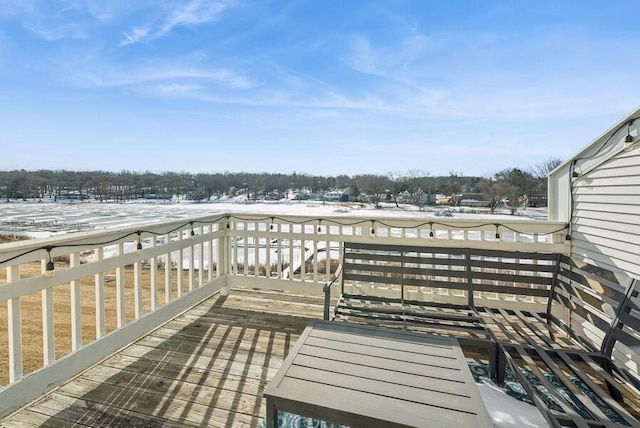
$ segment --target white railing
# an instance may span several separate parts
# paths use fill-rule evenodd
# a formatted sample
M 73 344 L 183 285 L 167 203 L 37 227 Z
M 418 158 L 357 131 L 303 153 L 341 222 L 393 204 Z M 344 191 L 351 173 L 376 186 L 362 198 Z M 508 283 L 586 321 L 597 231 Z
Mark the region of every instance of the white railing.
M 227 293 L 230 287 L 264 288 L 321 296 L 323 283 L 337 268 L 343 241 L 451 247 L 470 247 L 553 252 L 566 252 L 564 223 L 534 221 L 492 222 L 453 220 L 444 221 L 419 219 L 290 216 L 276 215 L 224 214 L 140 227 L 88 232 L 2 245 L 0 249 L 0 265 L 6 272 L 0 281 L 0 414 L 22 405 L 53 386 L 154 329 L 200 301 L 218 292 Z
M 367 219 L 347 217 L 272 216 L 239 214 L 228 216 L 229 260 L 233 262 L 228 267 L 228 284 L 232 287 L 267 288 L 311 294 L 319 294 L 323 283 L 337 268 L 337 261 L 341 259 L 342 242 L 375 242 L 389 244 L 461 248 L 470 247 L 514 251 L 567 252 L 569 247 L 565 240 L 566 232 L 565 223 L 533 221 L 494 222 L 461 220 L 444 221 L 433 219 Z

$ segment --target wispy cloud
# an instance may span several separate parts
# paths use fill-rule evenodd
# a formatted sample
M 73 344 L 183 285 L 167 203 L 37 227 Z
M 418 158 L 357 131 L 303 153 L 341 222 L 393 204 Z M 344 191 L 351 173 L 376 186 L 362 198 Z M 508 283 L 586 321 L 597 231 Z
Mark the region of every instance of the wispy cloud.
M 208 68 L 190 67 L 186 65 L 159 65 L 155 64 L 137 68 L 118 69 L 111 67 L 109 69 L 93 64 L 89 66 L 80 66 L 73 69 L 68 69 L 68 76 L 75 85 L 82 87 L 93 87 L 97 88 L 120 87 L 139 85 L 161 82 L 168 87 L 194 88 L 211 84 L 237 89 L 245 89 L 253 87 L 257 84 L 250 78 L 238 72 L 223 68 Z
M 136 43 L 145 38 L 149 33 L 149 28 L 143 28 L 135 27 L 129 32 L 124 32 L 124 39 L 120 43 L 121 46 L 125 46 L 127 45 Z
M 63 39 L 81 39 L 86 37 L 86 22 L 81 19 L 70 19 L 77 18 L 78 9 L 76 4 L 72 2 L 52 3 L 47 3 L 43 6 L 32 0 L 19 1 L 13 0 L 2 0 L 0 8 L 0 20 L 6 19 L 14 21 L 44 41 L 51 42 Z
M 216 21 L 219 17 L 221 13 L 235 6 L 237 1 L 233 0 L 209 1 L 205 0 L 189 0 L 187 3 L 171 10 L 166 15 L 163 21 L 153 26 L 153 28 L 145 27 L 143 31 L 140 27 L 135 27 L 129 32 L 124 33 L 124 38 L 119 45 L 124 46 L 139 42 L 146 39 L 154 39 L 162 37 L 168 34 L 177 27 L 186 26 L 194 27 Z
M 46 24 L 38 22 L 32 22 L 24 24 L 24 27 L 42 39 L 48 42 L 52 42 L 64 39 L 81 39 L 86 37 L 86 33 L 83 27 L 81 26 L 69 23 L 64 23 Z
M 225 10 L 234 5 L 234 1 L 218 1 L 192 0 L 184 6 L 173 11 L 165 24 L 156 35 L 160 36 L 169 32 L 174 28 L 178 26 L 193 26 L 208 23 L 217 19 L 218 15 Z
M 34 14 L 37 10 L 37 8 L 34 1 L 26 0 L 2 0 L 2 7 L 0 7 L 0 18 L 8 18 L 17 16 L 24 15 Z
M 206 87 L 202 85 L 186 84 L 181 84 L 169 83 L 171 84 L 161 85 L 157 88 L 157 92 L 165 95 L 176 96 L 189 96 L 194 93 L 198 92 L 206 88 Z
M 627 102 L 632 98 L 615 79 L 616 70 L 598 67 L 599 81 L 590 91 L 584 91 L 592 77 L 579 71 L 594 67 L 591 57 L 576 49 L 575 46 L 594 46 L 589 34 L 571 28 L 551 29 L 543 32 L 536 29 L 519 32 L 517 41 L 501 34 L 494 34 L 490 31 L 464 30 L 442 34 L 429 33 L 420 34 L 415 28 L 403 35 L 381 39 L 367 33 L 352 34 L 347 40 L 347 50 L 342 59 L 345 65 L 362 76 L 358 81 L 370 80 L 363 90 L 375 91 L 389 111 L 403 111 L 407 114 L 444 118 L 478 117 L 503 120 L 572 117 L 600 114 L 605 110 L 616 110 L 617 102 L 598 104 L 598 100 L 615 99 L 612 94 Z

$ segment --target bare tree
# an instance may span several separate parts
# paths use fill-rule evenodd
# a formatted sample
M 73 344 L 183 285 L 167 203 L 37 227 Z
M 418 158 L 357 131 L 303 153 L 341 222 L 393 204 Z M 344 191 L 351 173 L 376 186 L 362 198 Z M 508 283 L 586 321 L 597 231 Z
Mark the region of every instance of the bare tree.
M 496 208 L 498 207 L 503 197 L 504 193 L 501 185 L 497 181 L 491 178 L 481 180 L 479 184 L 479 188 L 483 191 L 484 194 L 489 196 L 489 207 L 491 213 L 495 213 Z
M 387 182 L 387 178 L 379 175 L 365 174 L 356 177 L 356 181 L 359 188 L 363 189 L 364 192 L 368 195 L 370 202 L 374 204 L 376 208 L 380 208 L 380 204 L 381 198 L 386 186 Z
M 416 169 L 412 169 L 406 172 L 404 179 L 404 185 L 412 200 L 412 204 L 418 207 L 419 211 L 422 211 L 423 205 L 427 204 L 430 194 L 429 183 L 427 182 L 429 173 Z
M 556 168 L 563 162 L 561 158 L 555 157 L 550 157 L 541 162 L 536 164 L 530 168 L 530 173 L 536 178 L 542 180 L 546 180 L 550 172 Z
M 462 178 L 463 177 L 461 172 L 454 171 L 450 171 L 449 176 L 445 180 L 445 187 L 451 198 L 451 206 L 459 206 L 460 202 L 460 197 L 464 184 Z
M 396 172 L 390 172 L 386 175 L 391 185 L 391 194 L 397 209 L 399 206 L 398 198 L 401 192 L 405 191 L 405 177 L 402 173 Z
M 547 194 L 547 178 L 550 173 L 562 163 L 561 159 L 557 157 L 551 157 L 529 168 L 529 171 L 535 182 L 535 192 L 542 194 Z M 534 193 L 532 188 L 532 193 Z

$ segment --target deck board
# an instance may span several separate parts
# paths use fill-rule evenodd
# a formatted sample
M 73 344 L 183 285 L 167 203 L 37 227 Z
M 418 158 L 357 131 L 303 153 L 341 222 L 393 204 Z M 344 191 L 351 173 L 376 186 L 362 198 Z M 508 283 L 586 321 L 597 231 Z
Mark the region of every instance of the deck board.
M 323 297 L 317 298 L 280 293 L 235 290 L 226 298 L 216 296 L 203 302 L 72 379 L 19 411 L 0 420 L 0 427 L 123 427 L 259 427 L 266 413 L 266 402 L 263 392 L 310 321 L 323 317 Z M 497 312 L 493 315 L 482 313 L 485 324 L 504 335 L 503 328 L 520 341 L 522 334 L 538 343 L 535 330 L 546 332 L 547 324 L 542 320 Z M 486 350 L 465 348 L 466 357 L 485 362 Z M 637 400 L 619 404 L 637 416 Z M 404 324 L 395 322 L 388 327 L 403 328 Z M 519 325 L 516 330 L 507 320 Z M 371 319 L 361 321 L 374 324 Z
M 99 363 L 22 409 L 0 420 L 0 427 L 63 427 L 72 424 L 77 427 L 173 427 L 184 426 L 235 427 L 259 427 L 267 411 L 262 393 L 310 320 L 322 318 L 323 299 L 277 293 L 235 291 L 228 297 L 216 296 L 207 300 Z

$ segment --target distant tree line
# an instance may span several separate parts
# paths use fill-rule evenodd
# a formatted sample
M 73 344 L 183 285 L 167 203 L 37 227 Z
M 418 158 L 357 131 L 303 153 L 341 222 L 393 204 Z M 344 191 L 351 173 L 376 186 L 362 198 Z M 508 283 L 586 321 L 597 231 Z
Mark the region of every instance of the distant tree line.
M 243 194 L 255 199 L 268 197 L 285 197 L 288 191 L 304 189 L 314 193 L 337 189 L 350 189 L 354 196 L 367 195 L 367 201 L 377 205 L 384 200 L 399 204 L 400 195 L 407 196 L 414 205 L 420 206 L 431 201 L 425 195 L 445 194 L 449 196 L 451 205 L 459 205 L 464 194 L 482 194 L 493 209 L 505 199 L 515 211 L 530 195 L 545 195 L 547 191 L 547 174 L 562 162 L 557 158 L 551 158 L 527 169 L 509 168 L 488 177 L 465 176 L 462 172 L 452 171 L 446 176 L 431 176 L 429 172 L 415 169 L 402 172 L 393 172 L 385 174 L 371 174 L 326 176 L 299 174 L 230 172 L 214 173 L 164 172 L 160 173 L 123 170 L 119 172 L 96 171 L 42 170 L 31 171 L 25 170 L 0 171 L 0 197 L 9 200 L 37 200 L 47 198 L 77 197 L 81 198 L 90 196 L 99 201 L 118 200 L 122 201 L 142 198 L 168 199 L 176 194 L 192 200 L 204 200 L 225 195 L 233 196 Z

